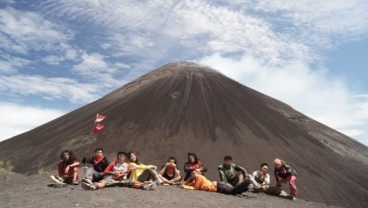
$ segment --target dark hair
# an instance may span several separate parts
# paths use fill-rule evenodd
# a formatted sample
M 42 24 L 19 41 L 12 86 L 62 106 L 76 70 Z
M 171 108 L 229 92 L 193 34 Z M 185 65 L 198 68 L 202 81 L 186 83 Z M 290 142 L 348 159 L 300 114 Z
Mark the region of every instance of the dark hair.
M 60 157 L 66 165 L 69 165 L 75 163 L 73 162 L 77 160 L 72 151 L 68 150 L 65 150 L 61 152 Z M 64 153 L 68 153 L 69 155 L 69 159 L 66 161 L 64 161 Z
M 118 160 L 120 155 L 124 155 L 126 160 L 127 156 L 127 153 L 121 151 L 117 153 L 117 158 Z
M 194 163 L 199 163 L 199 160 L 196 154 L 191 152 L 189 152 L 187 156 L 188 156 L 188 163 L 189 161 L 189 156 L 193 156 L 195 158 Z
M 177 161 L 175 157 L 174 156 L 170 156 L 168 159 L 168 162 L 170 160 L 174 160 L 174 163 L 177 164 Z
M 134 162 L 139 165 L 141 164 L 138 158 L 134 152 L 129 152 L 128 154 L 128 158 L 130 162 Z M 134 154 L 136 156 L 136 160 L 135 161 L 131 161 L 131 159 L 130 159 L 132 154 Z
M 226 155 L 225 157 L 224 155 L 224 160 L 232 160 L 232 156 L 228 155 Z
M 268 166 L 268 167 L 270 166 L 266 163 L 262 163 L 260 167 L 261 168 L 264 166 Z
M 103 149 L 99 147 L 95 149 L 95 152 L 100 151 L 104 152 L 103 151 Z

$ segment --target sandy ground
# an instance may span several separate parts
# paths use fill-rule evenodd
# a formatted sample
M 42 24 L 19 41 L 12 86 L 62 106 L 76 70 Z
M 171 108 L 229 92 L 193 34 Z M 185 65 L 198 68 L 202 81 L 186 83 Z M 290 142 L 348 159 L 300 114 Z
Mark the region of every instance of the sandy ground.
M 335 207 L 325 204 L 317 203 L 301 199 L 293 201 L 263 194 L 247 192 L 240 196 L 234 196 L 202 191 L 193 191 L 180 189 L 175 186 L 158 186 L 155 190 L 147 191 L 130 188 L 123 188 L 119 187 L 107 188 L 95 191 L 87 191 L 78 186 L 69 185 L 62 188 L 55 188 L 47 186 L 51 183 L 46 174 L 42 175 L 25 176 L 13 173 L 4 178 L 4 172 L 0 172 L 1 185 L 0 188 L 0 207 L 4 208 L 23 207 L 21 208 L 36 207 L 42 207 L 69 208 L 76 207 L 80 208 L 107 207 L 159 207 L 163 208 L 190 207 L 224 207 L 229 208 L 234 207 L 283 207 L 287 208 L 300 207 L 310 208 L 325 207 Z

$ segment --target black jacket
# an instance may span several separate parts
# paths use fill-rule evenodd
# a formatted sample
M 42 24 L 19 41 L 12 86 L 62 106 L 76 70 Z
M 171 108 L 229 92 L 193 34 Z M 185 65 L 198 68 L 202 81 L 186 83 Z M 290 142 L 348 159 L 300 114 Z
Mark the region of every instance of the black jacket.
M 109 163 L 108 159 L 104 156 L 104 157 L 101 162 L 96 165 L 93 164 L 93 160 L 93 157 L 89 158 L 83 158 L 82 163 L 89 163 L 94 165 L 93 166 L 95 171 L 99 172 L 103 172 L 109 164 Z

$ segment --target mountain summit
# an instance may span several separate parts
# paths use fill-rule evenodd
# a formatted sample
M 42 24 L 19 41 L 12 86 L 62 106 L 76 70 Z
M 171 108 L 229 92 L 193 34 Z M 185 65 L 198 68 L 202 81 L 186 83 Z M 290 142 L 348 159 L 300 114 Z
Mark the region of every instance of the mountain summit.
M 307 117 L 283 103 L 251 89 L 206 66 L 190 62 L 178 62 L 162 66 L 114 91 L 98 100 L 30 131 L 7 140 L 0 143 L 0 155 L 3 160 L 10 160 L 15 166 L 15 171 L 24 174 L 33 174 L 55 168 L 59 153 L 64 149 L 72 149 L 79 157 L 92 155 L 95 147 L 101 147 L 114 160 L 116 151 L 135 151 L 145 164 L 154 164 L 159 166 L 164 163 L 169 156 L 173 155 L 178 158 L 180 171 L 188 152 L 196 152 L 203 163 L 209 170 L 207 176 L 214 180 L 218 180 L 217 167 L 223 160 L 223 155 L 232 155 L 235 163 L 244 166 L 248 172 L 258 169 L 261 163 L 268 162 L 271 168 L 273 159 L 277 157 L 285 160 L 296 169 L 299 175 L 297 183 L 300 190 L 299 197 L 310 200 L 348 207 L 365 207 L 368 203 L 368 148 L 352 139 Z M 91 140 L 89 136 L 96 113 L 100 113 L 106 116 L 104 123 L 106 130 Z

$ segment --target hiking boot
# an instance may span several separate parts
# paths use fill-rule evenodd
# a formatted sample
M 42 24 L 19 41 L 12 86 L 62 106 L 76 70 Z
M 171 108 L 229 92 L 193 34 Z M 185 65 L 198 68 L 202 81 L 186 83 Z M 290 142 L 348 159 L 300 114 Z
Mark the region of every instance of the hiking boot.
M 75 185 L 79 185 L 79 181 L 77 180 L 73 180 L 72 184 Z
M 86 190 L 92 190 L 92 191 L 97 189 L 97 186 L 93 184 L 83 183 L 85 182 L 81 183 L 81 187 Z
M 83 183 L 92 184 L 93 183 L 91 179 L 87 178 L 84 178 L 80 181 Z
M 50 178 L 52 181 L 58 184 L 60 184 L 64 182 L 63 178 L 60 177 L 55 175 L 51 175 Z

